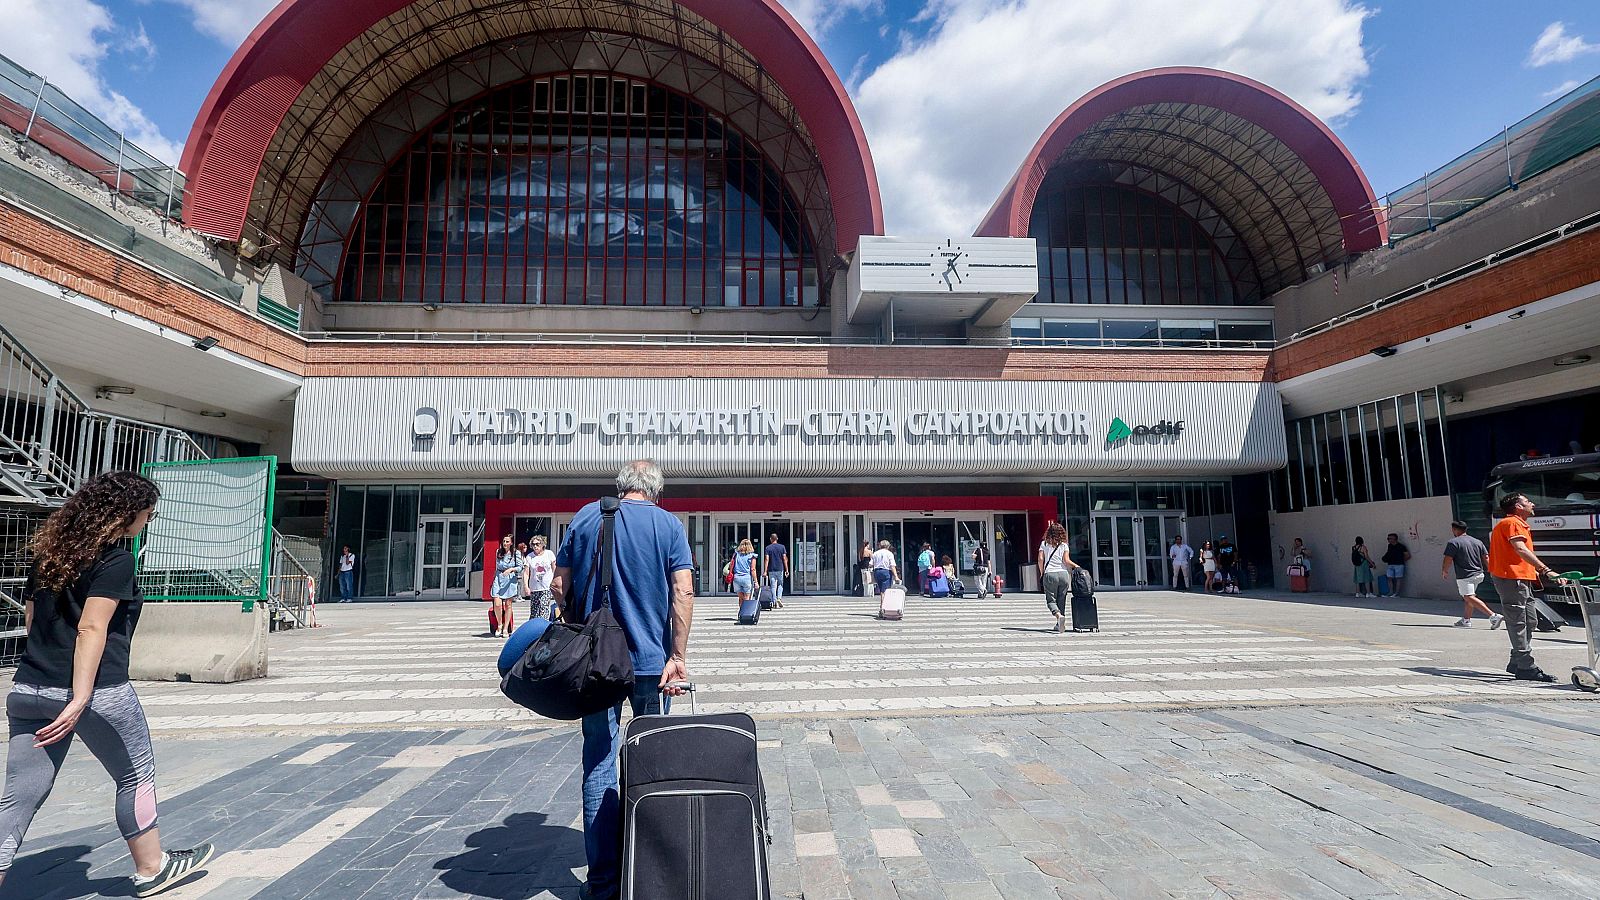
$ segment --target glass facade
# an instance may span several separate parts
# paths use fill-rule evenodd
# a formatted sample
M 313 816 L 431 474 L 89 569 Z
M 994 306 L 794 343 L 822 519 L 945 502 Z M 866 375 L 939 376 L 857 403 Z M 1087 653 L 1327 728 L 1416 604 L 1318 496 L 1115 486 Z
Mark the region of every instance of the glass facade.
M 483 523 L 486 501 L 501 495 L 499 485 L 339 484 L 330 552 L 326 556 L 330 569 L 323 583 L 332 586 L 326 593 L 336 595 L 337 581 L 333 574 L 341 548 L 350 545 L 357 558 L 357 595 L 362 596 L 407 596 L 421 589 L 439 589 L 439 580 L 426 584 L 426 569 L 432 568 L 436 577 L 447 568 L 459 569 L 461 575 L 481 568 L 481 540 L 464 544 L 449 551 L 450 559 L 429 561 L 418 549 L 427 536 L 424 521 L 459 520 L 462 535 L 477 535 Z
M 1273 483 L 1273 504 L 1278 512 L 1295 512 L 1309 507 L 1443 496 L 1450 494 L 1443 413 L 1437 391 L 1427 389 L 1287 422 L 1288 463 Z
M 1067 319 L 1019 317 L 1011 320 L 1011 337 L 1018 344 L 1046 346 L 1177 348 L 1224 347 L 1239 349 L 1271 349 L 1274 343 L 1272 322 L 1267 320 L 1231 321 L 1207 318 L 1159 319 L 1111 319 L 1079 318 Z
M 1030 234 L 1038 241 L 1040 290 L 1035 302 L 1115 304 L 1228 305 L 1250 303 L 1258 299 L 1237 288 L 1226 259 L 1200 222 L 1175 202 L 1131 186 L 1113 183 L 1083 183 L 1066 178 L 1049 178 L 1040 192 L 1031 217 Z
M 390 167 L 357 217 L 338 278 L 337 300 L 430 303 L 800 307 L 820 304 L 814 246 L 799 205 L 752 143 L 693 100 L 663 86 L 603 73 L 572 73 L 505 86 L 449 111 L 420 135 Z

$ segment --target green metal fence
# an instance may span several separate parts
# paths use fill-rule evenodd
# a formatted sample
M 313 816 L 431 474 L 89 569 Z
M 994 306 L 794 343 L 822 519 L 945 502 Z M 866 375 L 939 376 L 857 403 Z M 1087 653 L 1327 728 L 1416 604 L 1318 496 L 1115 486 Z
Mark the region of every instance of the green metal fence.
M 161 488 L 162 496 L 156 508 L 158 514 L 137 541 L 134 549 L 139 559 L 139 581 L 148 602 L 239 602 L 245 612 L 267 599 L 271 571 L 272 533 L 270 522 L 277 460 L 276 456 L 146 464 L 141 471 Z

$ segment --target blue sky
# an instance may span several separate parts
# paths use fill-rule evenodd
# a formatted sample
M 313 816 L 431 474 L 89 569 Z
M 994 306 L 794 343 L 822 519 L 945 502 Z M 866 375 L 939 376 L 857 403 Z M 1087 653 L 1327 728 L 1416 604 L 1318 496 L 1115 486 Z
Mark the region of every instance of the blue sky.
M 1580 83 L 1600 72 L 1600 4 L 1589 0 L 1548 0 L 1514 5 L 1490 0 L 1408 0 L 1388 4 L 1339 0 L 782 0 L 817 38 L 856 100 L 871 141 L 892 231 L 908 233 L 970 228 L 1050 119 L 1084 91 L 1124 72 L 1161 64 L 1215 65 L 1267 81 L 1326 119 L 1351 149 L 1378 193 L 1398 188 L 1542 106 L 1565 86 Z M 0 52 L 46 75 L 158 154 L 180 150 L 205 94 L 238 43 L 273 0 L 0 0 L 7 28 L 0 32 Z

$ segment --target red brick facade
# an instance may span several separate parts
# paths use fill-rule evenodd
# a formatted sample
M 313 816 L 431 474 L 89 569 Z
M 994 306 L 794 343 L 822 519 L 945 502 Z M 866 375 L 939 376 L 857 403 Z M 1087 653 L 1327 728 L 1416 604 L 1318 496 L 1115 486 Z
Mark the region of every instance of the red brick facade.
M 1536 252 L 1418 296 L 1276 350 L 1272 360 L 1279 382 L 1367 354 L 1374 347 L 1392 345 L 1433 334 L 1498 312 L 1502 312 L 1600 280 L 1600 230 L 1573 237 Z
M 215 335 L 226 350 L 300 376 L 543 376 L 854 378 L 962 378 L 1032 381 L 1154 381 L 1187 380 L 1255 382 L 1270 378 L 1269 353 L 1166 352 L 1140 355 L 1132 368 L 1128 351 L 962 347 L 793 347 L 593 345 L 583 344 L 309 342 L 268 325 L 246 311 L 172 281 L 113 252 L 0 203 L 0 261 L 122 310 L 188 333 Z
M 116 253 L 9 206 L 0 203 L 0 261 L 127 312 L 188 333 L 213 335 L 231 352 L 300 376 L 549 376 L 851 378 L 960 378 L 1030 381 L 1278 381 L 1362 356 L 1372 348 L 1417 338 L 1600 280 L 1600 232 L 1582 235 L 1268 353 L 1176 351 L 1141 353 L 1124 350 L 958 347 L 776 347 L 635 345 L 373 342 L 309 342 L 264 323 L 246 311 L 175 282 Z

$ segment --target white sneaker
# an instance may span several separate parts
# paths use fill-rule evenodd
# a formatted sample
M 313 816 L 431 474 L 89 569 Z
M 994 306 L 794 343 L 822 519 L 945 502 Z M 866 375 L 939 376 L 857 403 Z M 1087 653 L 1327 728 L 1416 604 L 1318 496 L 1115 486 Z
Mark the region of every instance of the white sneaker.
M 1453 627 L 1462 628 L 1471 627 L 1471 619 L 1463 618 L 1453 623 Z
M 1504 616 L 1500 614 L 1493 614 L 1490 619 L 1489 622 L 1491 630 L 1496 630 L 1504 623 Z

